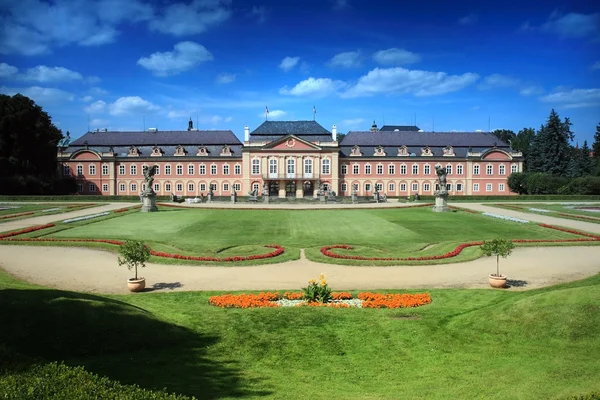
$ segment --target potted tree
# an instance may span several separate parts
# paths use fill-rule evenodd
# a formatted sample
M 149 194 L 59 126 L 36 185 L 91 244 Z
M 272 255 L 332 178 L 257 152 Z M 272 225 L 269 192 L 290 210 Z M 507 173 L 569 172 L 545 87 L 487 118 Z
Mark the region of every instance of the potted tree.
M 492 287 L 497 288 L 502 288 L 506 286 L 507 277 L 499 273 L 499 257 L 507 258 L 512 252 L 515 246 L 511 240 L 498 238 L 490 241 L 485 241 L 480 247 L 484 254 L 484 255 L 489 256 L 495 255 L 497 262 L 497 270 L 496 274 L 489 274 L 489 282 Z
M 120 258 L 118 256 L 118 262 L 119 266 L 126 265 L 129 270 L 134 269 L 135 271 L 135 276 L 128 279 L 128 287 L 131 292 L 138 292 L 144 290 L 145 286 L 145 278 L 141 277 L 138 278 L 138 267 L 142 268 L 145 267 L 145 263 L 150 257 L 150 250 L 142 241 L 127 241 L 119 247 Z

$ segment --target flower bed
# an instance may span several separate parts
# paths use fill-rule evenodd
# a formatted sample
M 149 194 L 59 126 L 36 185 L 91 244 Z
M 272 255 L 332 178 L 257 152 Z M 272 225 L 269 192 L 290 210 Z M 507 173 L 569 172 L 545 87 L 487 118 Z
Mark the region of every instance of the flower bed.
M 473 210 L 465 208 L 463 208 L 455 206 L 449 206 L 450 209 L 467 212 L 468 213 L 477 214 L 481 213 L 480 212 Z
M 224 308 L 250 308 L 273 307 L 299 307 L 303 306 L 316 307 L 345 308 L 407 308 L 416 307 L 428 304 L 432 301 L 429 293 L 411 294 L 385 294 L 366 292 L 362 292 L 354 299 L 350 293 L 345 292 L 337 293 L 332 293 L 334 300 L 328 303 L 309 302 L 301 300 L 303 293 L 284 292 L 283 296 L 276 292 L 262 292 L 258 294 L 241 294 L 237 295 L 229 294 L 209 297 L 209 304 Z
M 517 210 L 523 210 L 524 208 L 525 207 L 509 204 L 492 204 L 495 206 L 500 207 L 509 208 Z
M 51 223 L 49 224 L 27 228 L 16 231 L 0 234 L 0 240 L 10 237 L 28 233 L 52 227 L 56 226 L 55 225 Z M 26 240 L 24 239 L 18 239 L 21 240 Z
M 577 215 L 572 214 L 564 213 L 559 212 L 558 214 L 565 217 L 572 218 L 580 219 L 584 220 L 588 220 L 598 222 L 600 222 L 600 218 L 591 217 L 587 216 Z
M 550 210 L 535 208 L 529 208 L 530 211 L 538 212 L 543 213 L 548 213 L 552 212 Z
M 34 214 L 33 210 L 32 212 L 27 212 L 15 214 L 6 215 L 4 216 L 0 216 L 0 220 L 7 219 L 15 218 Z
M 529 223 L 529 221 L 513 217 L 496 214 L 489 213 L 487 212 L 483 212 L 482 215 L 505 220 L 522 223 Z
M 129 208 L 128 207 L 119 209 L 113 211 L 113 213 L 119 213 L 126 212 L 132 210 L 138 209 L 142 207 L 143 206 L 139 205 L 137 206 L 136 206 Z
M 271 252 L 267 253 L 248 256 L 244 256 L 214 257 L 192 256 L 169 253 L 160 252 L 151 250 L 152 255 L 160 257 L 177 259 L 199 261 L 229 262 L 245 261 L 263 259 L 276 257 L 284 253 L 285 249 L 281 246 L 276 244 L 271 244 L 263 246 L 269 248 L 274 248 L 275 250 Z
M 75 208 L 86 207 L 93 206 L 97 205 L 94 203 L 85 203 L 81 204 L 76 204 L 68 206 L 67 207 L 68 209 Z
M 60 208 L 50 208 L 52 209 L 47 209 L 41 211 L 44 213 L 58 211 L 63 210 Z
M 80 217 L 73 218 L 62 221 L 64 223 L 71 223 L 75 222 L 82 221 L 103 216 L 109 215 L 109 212 L 103 212 L 101 213 L 88 215 Z

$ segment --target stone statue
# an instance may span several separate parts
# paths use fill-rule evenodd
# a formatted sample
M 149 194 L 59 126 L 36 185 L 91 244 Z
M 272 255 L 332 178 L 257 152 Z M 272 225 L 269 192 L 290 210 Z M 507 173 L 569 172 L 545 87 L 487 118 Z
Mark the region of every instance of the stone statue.
M 440 167 L 441 166 L 436 166 L 436 173 L 438 177 L 440 186 L 440 190 L 442 190 L 446 188 L 446 183 L 447 173 L 446 168 Z
M 212 197 L 214 195 L 212 185 L 209 185 L 209 189 L 208 194 Z
M 263 185 L 263 187 L 262 192 L 263 196 L 269 196 L 269 191 L 268 184 L 265 182 Z
M 253 189 L 252 191 L 248 192 L 249 197 L 256 197 L 258 194 L 258 189 Z
M 143 173 L 145 181 L 146 187 L 146 191 L 152 191 L 153 184 L 154 178 L 155 172 L 156 174 L 157 166 L 155 165 L 151 167 L 145 166 L 143 168 Z
M 146 188 L 140 195 L 142 202 L 142 208 L 139 210 L 142 212 L 154 212 L 158 211 L 155 201 L 156 199 L 156 194 L 153 189 L 154 176 L 157 170 L 157 166 L 155 165 L 151 167 L 145 166 L 143 168 L 143 172 Z
M 325 194 L 325 185 L 323 183 L 319 182 L 318 191 L 318 195 L 320 196 L 324 196 Z

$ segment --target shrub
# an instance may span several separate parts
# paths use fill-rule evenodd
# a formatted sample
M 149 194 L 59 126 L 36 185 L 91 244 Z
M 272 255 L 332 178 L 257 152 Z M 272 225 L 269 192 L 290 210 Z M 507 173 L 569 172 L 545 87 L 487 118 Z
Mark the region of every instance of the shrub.
M 121 245 L 120 244 L 119 251 L 120 257 L 118 257 L 118 262 L 119 266 L 126 265 L 129 270 L 135 269 L 135 279 L 138 280 L 138 275 L 137 271 L 138 267 L 145 268 L 145 263 L 151 256 L 150 250 L 143 242 L 137 241 L 127 241 Z
M 304 294 L 303 299 L 309 302 L 324 303 L 329 303 L 332 299 L 331 289 L 328 286 L 323 273 L 322 272 L 319 278 L 319 282 L 315 279 L 310 280 L 307 287 L 303 288 Z
M 508 239 L 504 239 L 498 238 L 491 241 L 485 241 L 480 247 L 484 254 L 484 255 L 489 256 L 495 255 L 497 259 L 497 272 L 496 276 L 501 276 L 499 270 L 499 257 L 507 258 L 510 255 L 515 246 L 513 242 Z

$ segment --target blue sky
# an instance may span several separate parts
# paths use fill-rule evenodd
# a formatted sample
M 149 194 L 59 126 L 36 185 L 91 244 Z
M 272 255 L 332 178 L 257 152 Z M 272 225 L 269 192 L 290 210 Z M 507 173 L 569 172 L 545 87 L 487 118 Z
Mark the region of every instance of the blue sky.
M 77 138 L 90 129 L 131 130 L 154 127 L 160 130 L 186 129 L 190 115 L 200 129 L 231 129 L 242 139 L 245 124 L 254 130 L 263 120 L 267 105 L 270 120 L 313 119 L 313 105 L 317 109 L 316 120 L 329 130 L 336 123 L 338 131 L 367 130 L 371 124 L 415 124 L 427 131 L 472 131 L 503 128 L 517 131 L 525 127 L 539 128 L 554 107 L 561 117 L 571 117 L 577 142 L 591 141 L 600 117 L 600 6 L 593 1 L 520 1 L 515 9 L 506 1 L 419 2 L 366 0 L 272 1 L 198 0 L 183 2 L 128 0 L 4 0 L 0 5 L 0 92 L 7 94 L 24 93 L 43 107 L 59 128 Z

